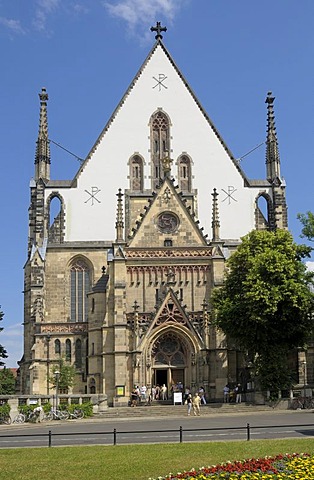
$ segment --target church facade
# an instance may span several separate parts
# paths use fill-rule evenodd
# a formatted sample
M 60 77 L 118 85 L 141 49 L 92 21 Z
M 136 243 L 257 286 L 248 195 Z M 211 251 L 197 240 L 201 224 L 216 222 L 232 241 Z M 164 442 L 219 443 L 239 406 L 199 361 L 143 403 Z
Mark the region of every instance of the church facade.
M 251 180 L 246 176 L 170 55 L 162 40 L 159 22 L 156 29 L 156 42 L 74 178 L 70 180 L 52 180 L 50 176 L 50 156 L 47 113 L 48 95 L 44 88 L 40 94 L 40 117 L 35 162 L 35 173 L 30 185 L 28 256 L 25 266 L 24 354 L 20 364 L 22 394 L 48 394 L 52 387 L 49 382 L 50 369 L 62 359 L 76 367 L 76 378 L 73 393 L 107 394 L 109 405 L 125 405 L 134 385 L 166 385 L 170 391 L 179 382 L 193 390 L 203 385 L 209 400 L 220 399 L 225 383 L 246 383 L 246 366 L 240 353 L 229 346 L 224 335 L 211 325 L 210 299 L 212 290 L 222 285 L 226 260 L 239 245 L 241 237 L 253 229 L 287 228 L 287 212 L 284 181 L 281 176 L 274 113 L 274 96 L 267 94 L 266 172 L 264 180 Z M 58 204 L 58 214 L 51 219 L 52 206 Z M 266 212 L 260 206 L 261 198 L 266 206 Z

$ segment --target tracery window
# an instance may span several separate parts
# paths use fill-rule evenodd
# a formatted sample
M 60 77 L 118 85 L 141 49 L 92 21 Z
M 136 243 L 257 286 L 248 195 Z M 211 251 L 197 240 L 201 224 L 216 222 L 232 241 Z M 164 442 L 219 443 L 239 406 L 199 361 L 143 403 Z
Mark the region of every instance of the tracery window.
M 130 189 L 133 191 L 143 192 L 143 160 L 139 155 L 135 155 L 131 158 L 130 163 Z
M 87 294 L 90 288 L 90 275 L 89 270 L 86 264 L 83 260 L 76 260 L 71 266 L 70 272 L 71 278 L 71 321 L 76 322 L 82 322 L 87 321 L 88 317 L 88 303 Z
M 69 339 L 67 339 L 65 344 L 66 348 L 66 353 L 65 355 L 66 361 L 71 362 L 72 354 L 71 340 Z
M 151 144 L 152 166 L 151 176 L 152 178 L 152 188 L 155 188 L 160 182 L 160 180 L 163 176 L 163 172 L 161 163 L 161 159 L 165 158 L 165 157 L 170 155 L 170 128 L 168 116 L 160 110 L 151 117 Z
M 185 365 L 185 352 L 183 347 L 177 336 L 173 333 L 169 332 L 160 337 L 155 343 L 152 351 L 152 355 L 154 359 L 154 365 L 166 365 L 181 366 Z
M 178 163 L 178 178 L 179 186 L 182 191 L 190 192 L 191 190 L 191 162 L 190 158 L 186 155 L 183 155 L 179 158 Z

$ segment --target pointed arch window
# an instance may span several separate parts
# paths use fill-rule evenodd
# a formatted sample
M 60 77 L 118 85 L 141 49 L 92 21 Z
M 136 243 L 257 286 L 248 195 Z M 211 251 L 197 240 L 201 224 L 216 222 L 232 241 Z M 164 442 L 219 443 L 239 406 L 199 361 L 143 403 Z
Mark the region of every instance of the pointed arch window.
M 87 321 L 88 317 L 88 302 L 87 295 L 90 289 L 90 273 L 87 264 L 82 260 L 76 260 L 71 266 L 70 270 L 71 304 L 71 321 L 76 322 L 82 322 Z
M 65 357 L 67 362 L 71 362 L 72 356 L 72 352 L 71 341 L 72 340 L 68 339 L 66 341 L 65 347 L 66 345 L 66 353 Z
M 82 368 L 82 343 L 80 339 L 77 339 L 75 343 L 75 364 L 76 368 Z
M 179 186 L 181 190 L 187 192 L 191 192 L 191 186 L 192 188 L 191 181 L 192 176 L 191 173 L 191 160 L 187 155 L 183 155 L 179 157 L 178 164 L 178 176 Z
M 48 238 L 50 242 L 55 243 L 62 243 L 64 240 L 64 210 L 63 201 L 62 197 L 58 194 L 52 193 L 47 201 L 48 219 Z
M 152 166 L 151 176 L 152 180 L 152 188 L 154 188 L 159 184 L 160 180 L 163 176 L 161 160 L 170 154 L 170 123 L 168 117 L 163 111 L 159 110 L 154 114 L 152 115 L 150 123 L 151 127 L 151 144 Z
M 59 339 L 56 339 L 54 343 L 55 353 L 56 355 L 60 355 L 61 353 L 61 344 Z
M 135 155 L 131 158 L 130 163 L 130 189 L 131 191 L 135 191 L 142 192 L 143 190 L 143 160 L 139 155 Z

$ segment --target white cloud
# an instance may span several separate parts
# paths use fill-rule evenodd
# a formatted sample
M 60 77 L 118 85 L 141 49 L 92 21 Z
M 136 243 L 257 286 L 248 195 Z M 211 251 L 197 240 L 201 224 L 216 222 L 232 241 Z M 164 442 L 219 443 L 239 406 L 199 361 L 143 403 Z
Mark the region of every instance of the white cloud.
M 36 2 L 37 8 L 36 6 L 35 17 L 33 23 L 36 29 L 41 31 L 45 29 L 46 27 L 47 19 L 49 14 L 50 14 L 56 10 L 60 4 L 60 0 L 37 0 Z
M 73 11 L 78 14 L 86 14 L 90 11 L 89 10 L 85 5 L 78 3 L 77 3 L 73 5 Z
M 156 20 L 160 20 L 159 16 L 162 17 L 170 23 L 172 23 L 176 14 L 188 0 L 117 0 L 115 3 L 104 0 L 103 4 L 111 15 L 120 18 L 126 22 L 130 31 L 134 33 L 136 28 L 144 24 L 146 29 L 149 22 L 154 24 Z
M 307 268 L 309 271 L 313 271 L 314 273 L 314 261 L 309 261 L 307 262 L 306 263 Z
M 6 17 L 0 17 L 0 24 L 4 26 L 9 29 L 11 33 L 18 34 L 23 34 L 26 32 L 25 31 L 21 25 L 19 20 L 4 18 Z

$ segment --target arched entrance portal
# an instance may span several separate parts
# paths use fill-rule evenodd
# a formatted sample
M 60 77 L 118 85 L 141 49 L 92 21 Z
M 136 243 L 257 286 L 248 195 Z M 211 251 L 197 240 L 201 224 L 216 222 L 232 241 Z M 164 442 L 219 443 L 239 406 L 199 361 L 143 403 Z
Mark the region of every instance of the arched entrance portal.
M 186 342 L 174 332 L 168 332 L 161 335 L 154 343 L 151 350 L 152 366 L 152 384 L 162 386 L 164 383 L 168 389 L 168 396 L 170 396 L 172 391 L 175 391 L 188 385 L 190 378 L 190 372 L 188 367 L 191 363 L 189 361 L 191 353 Z

